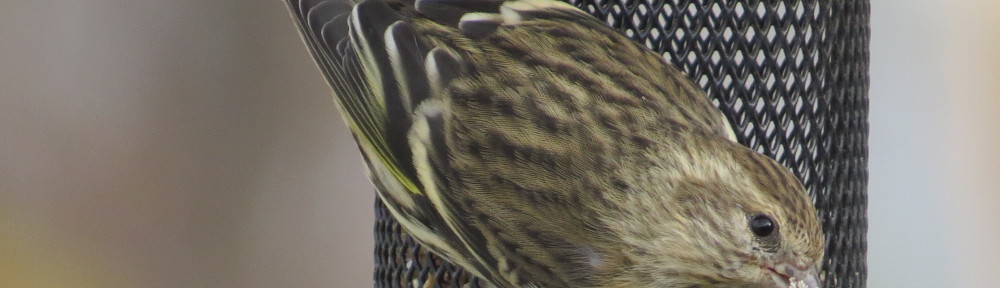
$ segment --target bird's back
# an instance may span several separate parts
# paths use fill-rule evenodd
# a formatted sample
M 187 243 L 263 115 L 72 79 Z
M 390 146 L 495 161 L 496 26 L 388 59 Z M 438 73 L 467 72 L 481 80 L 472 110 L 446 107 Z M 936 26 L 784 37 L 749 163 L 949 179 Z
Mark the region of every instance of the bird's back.
M 290 7 L 316 60 L 333 88 L 343 115 L 357 138 L 383 200 L 407 230 L 423 244 L 474 273 L 504 287 L 585 287 L 598 285 L 603 260 L 601 244 L 612 242 L 598 218 L 610 194 L 626 193 L 629 185 L 609 171 L 622 171 L 622 165 L 635 165 L 626 161 L 663 146 L 684 145 L 676 135 L 695 133 L 726 140 L 733 132 L 694 84 L 657 54 L 632 41 L 570 5 L 554 1 L 438 0 L 404 1 L 289 0 Z

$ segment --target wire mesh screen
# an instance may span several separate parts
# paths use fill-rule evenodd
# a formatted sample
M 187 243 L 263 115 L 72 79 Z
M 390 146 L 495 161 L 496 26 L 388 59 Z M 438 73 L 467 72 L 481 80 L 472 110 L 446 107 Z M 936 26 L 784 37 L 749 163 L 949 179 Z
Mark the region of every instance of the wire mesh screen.
M 661 53 L 707 91 L 714 104 L 724 112 L 733 126 L 741 143 L 775 159 L 793 171 L 803 181 L 819 210 L 827 243 L 822 278 L 825 287 L 865 287 L 866 265 L 867 148 L 869 0 L 695 0 L 691 1 L 675 0 L 569 0 L 574 4 L 634 39 Z M 377 200 L 375 287 L 481 287 L 478 282 L 460 269 L 427 252 L 406 235 Z

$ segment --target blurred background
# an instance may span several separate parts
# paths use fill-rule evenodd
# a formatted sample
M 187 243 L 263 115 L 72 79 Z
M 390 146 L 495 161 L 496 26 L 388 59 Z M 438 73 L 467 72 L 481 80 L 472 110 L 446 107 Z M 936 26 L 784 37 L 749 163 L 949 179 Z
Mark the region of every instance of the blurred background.
M 94 0 L 30 1 L 7 0 L 0 4 L 0 287 L 371 287 L 373 195 L 354 143 L 337 113 L 329 90 L 305 50 L 281 1 L 189 0 L 155 1 Z M 1000 2 L 985 0 L 934 1 L 876 0 L 872 2 L 869 287 L 996 287 L 994 273 L 1000 266 L 1000 112 L 1000 24 L 995 15 Z

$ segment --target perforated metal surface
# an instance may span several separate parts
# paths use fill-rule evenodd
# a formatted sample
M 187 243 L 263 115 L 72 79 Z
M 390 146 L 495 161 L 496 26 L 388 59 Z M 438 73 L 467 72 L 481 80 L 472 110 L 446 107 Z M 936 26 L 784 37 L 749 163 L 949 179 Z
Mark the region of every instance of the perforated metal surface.
M 827 250 L 823 270 L 824 287 L 865 287 L 866 263 L 867 151 L 869 0 L 843 0 L 731 1 L 717 0 L 687 1 L 569 0 L 574 4 L 665 56 L 706 90 L 713 101 L 728 117 L 743 144 L 776 159 L 794 171 L 807 187 L 821 215 L 827 242 Z M 426 252 L 403 232 L 381 204 L 377 202 L 375 287 L 480 287 L 459 269 Z

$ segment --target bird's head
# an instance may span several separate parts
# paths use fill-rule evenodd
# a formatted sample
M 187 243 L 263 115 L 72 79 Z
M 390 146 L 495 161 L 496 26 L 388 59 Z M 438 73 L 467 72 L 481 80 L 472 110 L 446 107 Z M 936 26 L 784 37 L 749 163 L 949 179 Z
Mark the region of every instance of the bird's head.
M 735 143 L 703 143 L 718 148 L 670 152 L 671 159 L 656 160 L 657 155 L 646 155 L 650 165 L 640 165 L 647 171 L 631 173 L 629 193 L 622 193 L 620 201 L 633 208 L 614 210 L 625 212 L 607 223 L 624 244 L 615 255 L 619 255 L 615 271 L 623 276 L 609 278 L 609 287 L 702 287 L 819 288 L 818 273 L 824 251 L 824 241 L 816 211 L 800 182 L 785 167 Z

